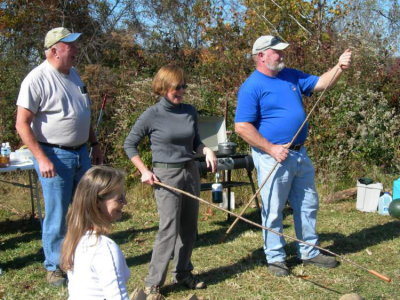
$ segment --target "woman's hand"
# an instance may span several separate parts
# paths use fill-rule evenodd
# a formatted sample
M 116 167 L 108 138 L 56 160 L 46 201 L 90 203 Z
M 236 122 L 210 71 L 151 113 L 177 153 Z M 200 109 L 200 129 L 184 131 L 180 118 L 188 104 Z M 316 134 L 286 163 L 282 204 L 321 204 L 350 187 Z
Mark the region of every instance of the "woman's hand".
M 159 181 L 155 174 L 149 170 L 147 170 L 143 172 L 141 178 L 142 183 L 144 183 L 148 184 L 153 185 L 155 181 L 158 182 L 160 182 Z
M 141 179 L 142 182 L 148 184 L 153 185 L 155 181 L 159 181 L 155 174 L 148 169 L 141 159 L 139 155 L 136 155 L 132 157 L 131 160 L 136 167 L 140 172 L 142 174 Z
M 217 158 L 214 152 L 210 148 L 206 147 L 205 147 L 203 149 L 203 154 L 205 155 L 205 159 L 207 168 L 211 168 L 211 169 L 214 174 L 217 170 Z

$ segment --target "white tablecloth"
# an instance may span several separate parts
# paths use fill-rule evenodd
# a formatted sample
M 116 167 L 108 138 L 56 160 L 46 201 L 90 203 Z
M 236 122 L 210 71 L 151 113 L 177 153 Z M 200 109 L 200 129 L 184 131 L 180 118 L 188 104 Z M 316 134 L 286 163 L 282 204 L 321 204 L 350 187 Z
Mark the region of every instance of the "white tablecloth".
M 39 218 L 41 226 L 43 222 L 42 213 L 39 196 L 37 179 L 36 172 L 34 172 L 34 163 L 30 160 L 25 161 L 11 161 L 11 165 L 5 168 L 0 168 L 0 173 L 4 173 L 8 172 L 19 171 L 19 170 L 24 171 L 24 170 L 29 172 L 29 184 L 23 184 L 12 181 L 13 182 L 2 180 L 0 179 L 1 182 L 7 183 L 22 187 L 29 188 L 31 193 L 32 215 L 33 217 L 34 213 L 34 203 L 36 199 L 37 210 L 38 209 Z
M 32 161 L 30 160 L 26 160 L 28 161 L 19 162 L 21 161 L 11 161 L 11 165 L 8 167 L 4 168 L 0 168 L 0 172 L 10 172 L 20 170 L 32 170 L 34 169 L 34 165 Z

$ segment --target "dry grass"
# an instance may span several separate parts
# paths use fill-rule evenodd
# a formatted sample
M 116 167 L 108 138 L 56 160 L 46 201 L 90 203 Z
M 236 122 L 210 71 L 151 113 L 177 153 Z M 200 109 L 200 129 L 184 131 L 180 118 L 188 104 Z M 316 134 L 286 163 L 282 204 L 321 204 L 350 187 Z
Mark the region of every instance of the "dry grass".
M 213 210 L 212 215 L 205 205 L 201 206 L 198 241 L 193 253 L 193 263 L 197 274 L 209 284 L 206 290 L 196 291 L 196 295 L 204 299 L 319 299 L 323 300 L 338 299 L 344 294 L 354 292 L 368 299 L 400 299 L 398 294 L 400 274 L 399 265 L 400 240 L 399 221 L 392 218 L 370 213 L 362 213 L 355 210 L 355 199 L 331 204 L 321 203 L 318 227 L 320 235 L 321 245 L 362 265 L 382 273 L 393 279 L 392 283 L 387 283 L 352 265 L 344 262 L 337 268 L 332 270 L 303 265 L 297 260 L 294 242 L 289 241 L 287 247 L 288 261 L 293 275 L 286 278 L 275 278 L 268 273 L 262 248 L 262 236 L 260 230 L 244 223 L 240 222 L 226 240 L 222 241 L 226 230 L 231 222 L 226 221 L 227 214 Z M 67 290 L 47 287 L 41 262 L 43 258 L 41 248 L 39 222 L 29 220 L 30 208 L 29 194 L 22 189 L 0 183 L 0 264 L 5 272 L 0 278 L 0 288 L 4 293 L 3 299 L 67 299 Z M 143 286 L 143 280 L 146 275 L 158 222 L 157 212 L 150 188 L 138 185 L 129 189 L 127 198 L 129 203 L 126 208 L 123 219 L 114 225 L 114 230 L 111 236 L 120 246 L 125 255 L 132 274 L 129 283 L 129 290 Z M 167 284 L 161 291 L 170 299 L 183 299 L 193 292 L 171 284 L 168 277 Z M 285 219 L 285 233 L 294 235 L 292 215 L 288 209 Z M 252 191 L 246 186 L 236 190 L 237 198 L 247 202 Z M 250 209 L 245 216 L 259 223 L 259 215 L 256 209 Z M 209 198 L 209 192 L 202 192 L 202 198 Z

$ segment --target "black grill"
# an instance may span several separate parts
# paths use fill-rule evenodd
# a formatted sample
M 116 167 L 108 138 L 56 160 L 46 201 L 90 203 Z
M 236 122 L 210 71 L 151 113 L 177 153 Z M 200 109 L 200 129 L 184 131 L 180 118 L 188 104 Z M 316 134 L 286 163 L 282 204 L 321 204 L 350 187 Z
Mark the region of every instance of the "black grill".
M 223 180 L 219 182 L 222 184 L 223 188 L 227 190 L 228 203 L 228 210 L 230 210 L 230 192 L 231 188 L 246 185 L 250 185 L 254 194 L 256 192 L 254 184 L 252 177 L 252 172 L 254 168 L 254 164 L 251 155 L 238 153 L 230 155 L 221 155 L 217 153 L 217 161 L 218 159 L 217 168 L 218 171 L 224 171 Z M 248 181 L 231 181 L 231 172 L 236 169 L 246 169 L 248 177 Z M 206 168 L 206 163 L 203 156 L 196 159 L 200 174 L 204 175 L 211 170 Z M 211 190 L 211 185 L 214 183 L 201 183 L 201 191 Z M 259 207 L 257 196 L 255 199 L 257 207 Z M 228 214 L 227 218 L 229 221 L 230 215 Z
M 221 155 L 217 154 L 217 161 L 218 159 L 217 168 L 218 171 L 222 170 L 245 169 L 250 172 L 254 169 L 254 164 L 251 156 L 247 154 Z M 210 171 L 206 168 L 206 163 L 204 160 L 204 156 L 200 158 L 196 159 L 197 164 L 201 174 L 204 174 Z

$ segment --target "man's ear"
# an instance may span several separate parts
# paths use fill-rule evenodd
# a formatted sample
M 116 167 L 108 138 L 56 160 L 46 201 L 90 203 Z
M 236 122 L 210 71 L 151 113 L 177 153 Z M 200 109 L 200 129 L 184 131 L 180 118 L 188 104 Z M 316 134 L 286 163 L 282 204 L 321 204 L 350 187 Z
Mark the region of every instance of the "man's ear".
M 50 50 L 51 50 L 52 55 L 54 55 L 55 56 L 57 52 L 57 48 L 53 46 Z

